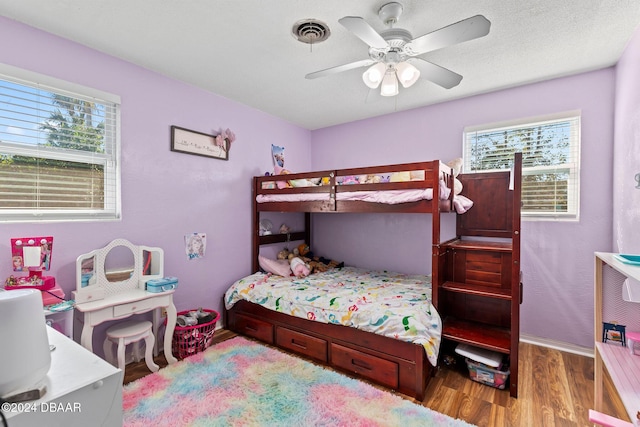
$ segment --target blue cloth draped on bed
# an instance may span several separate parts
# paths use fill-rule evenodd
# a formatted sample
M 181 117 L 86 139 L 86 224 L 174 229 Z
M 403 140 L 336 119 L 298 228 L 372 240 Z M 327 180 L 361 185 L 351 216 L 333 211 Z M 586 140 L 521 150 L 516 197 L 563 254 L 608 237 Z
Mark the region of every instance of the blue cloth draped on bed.
M 228 309 L 242 299 L 259 304 L 272 310 L 318 322 L 339 324 L 413 343 L 423 346 L 431 364 L 436 365 L 441 338 L 442 324 L 440 317 L 431 302 L 431 276 L 405 274 L 348 267 L 344 267 L 313 274 L 305 278 L 285 277 L 264 273 L 256 273 L 235 282 L 225 293 L 225 304 Z

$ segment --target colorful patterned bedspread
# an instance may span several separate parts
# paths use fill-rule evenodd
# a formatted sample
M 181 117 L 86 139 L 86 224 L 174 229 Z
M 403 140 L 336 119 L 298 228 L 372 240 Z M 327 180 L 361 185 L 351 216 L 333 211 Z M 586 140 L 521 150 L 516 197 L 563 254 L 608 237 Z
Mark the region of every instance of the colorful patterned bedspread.
M 431 302 L 431 282 L 429 276 L 404 274 L 347 267 L 328 270 L 323 273 L 316 273 L 301 279 L 261 273 L 256 273 L 235 282 L 225 293 L 225 305 L 229 309 L 238 301 L 243 299 L 286 314 L 320 322 L 339 324 L 422 345 L 432 365 L 436 365 L 441 338 L 442 326 L 440 317 Z

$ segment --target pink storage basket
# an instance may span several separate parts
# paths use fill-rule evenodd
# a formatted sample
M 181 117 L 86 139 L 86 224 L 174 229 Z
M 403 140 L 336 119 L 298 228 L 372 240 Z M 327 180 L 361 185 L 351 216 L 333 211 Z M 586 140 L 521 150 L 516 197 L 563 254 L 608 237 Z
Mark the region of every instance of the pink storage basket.
M 205 323 L 188 326 L 175 326 L 172 342 L 172 352 L 174 356 L 179 359 L 183 359 L 199 352 L 203 351 L 211 345 L 213 340 L 216 324 L 220 316 L 218 312 L 214 310 L 203 309 L 202 311 L 213 314 L 213 319 Z M 187 314 L 192 310 L 182 311 L 177 313 L 178 316 Z

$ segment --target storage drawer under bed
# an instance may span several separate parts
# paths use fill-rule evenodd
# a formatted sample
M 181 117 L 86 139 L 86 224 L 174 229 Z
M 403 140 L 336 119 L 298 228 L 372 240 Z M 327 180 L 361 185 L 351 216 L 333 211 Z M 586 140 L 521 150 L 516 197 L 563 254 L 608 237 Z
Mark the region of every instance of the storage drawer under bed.
M 331 343 L 331 364 L 336 367 L 352 372 L 393 389 L 397 389 L 399 385 L 399 368 L 397 363 L 387 360 L 334 343 Z
M 273 325 L 267 322 L 253 318 L 253 317 L 243 315 L 238 313 L 239 314 L 235 314 L 235 331 L 242 334 L 258 339 L 269 344 L 273 344 L 274 341 L 273 336 Z
M 284 348 L 303 355 L 322 362 L 326 363 L 328 359 L 327 354 L 328 345 L 326 340 L 318 338 L 283 327 L 276 327 L 276 344 L 280 347 Z

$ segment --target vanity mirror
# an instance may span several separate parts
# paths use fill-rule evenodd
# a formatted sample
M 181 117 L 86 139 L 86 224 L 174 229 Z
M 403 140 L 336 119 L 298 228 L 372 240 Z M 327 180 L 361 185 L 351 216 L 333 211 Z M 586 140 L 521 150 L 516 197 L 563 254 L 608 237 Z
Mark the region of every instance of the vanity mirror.
M 135 266 L 135 258 L 133 253 L 130 248 L 123 246 L 115 246 L 105 255 L 104 272 L 107 280 L 112 283 L 122 282 L 128 280 L 133 275 Z
M 163 250 L 159 248 L 135 245 L 125 239 L 115 239 L 104 247 L 79 256 L 76 262 L 76 301 L 80 302 L 101 299 L 107 296 L 129 290 L 140 289 L 144 290 L 147 280 L 163 277 Z

